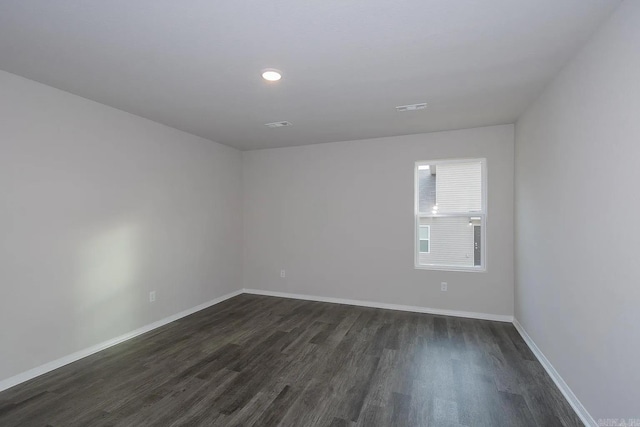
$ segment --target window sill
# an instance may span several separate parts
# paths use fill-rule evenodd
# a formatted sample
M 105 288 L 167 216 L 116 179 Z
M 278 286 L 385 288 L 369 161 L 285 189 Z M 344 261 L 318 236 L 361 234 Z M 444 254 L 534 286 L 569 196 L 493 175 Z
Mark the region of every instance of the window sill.
M 414 265 L 415 270 L 429 270 L 440 271 L 463 272 L 470 272 L 485 273 L 487 270 L 485 266 L 479 267 L 450 266 L 425 265 Z

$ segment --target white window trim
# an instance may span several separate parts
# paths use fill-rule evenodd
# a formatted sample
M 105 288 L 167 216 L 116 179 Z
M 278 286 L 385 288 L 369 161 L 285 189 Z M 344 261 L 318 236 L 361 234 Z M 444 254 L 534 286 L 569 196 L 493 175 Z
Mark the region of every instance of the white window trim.
M 422 228 L 427 228 L 428 232 L 428 238 L 426 239 L 421 239 L 418 234 L 418 246 L 417 251 L 418 249 L 419 254 L 426 254 L 430 253 L 431 246 L 430 231 L 430 225 L 420 225 L 417 227 Z M 425 240 L 428 242 L 428 246 L 429 250 L 425 252 L 420 251 L 420 241 L 422 241 Z
M 451 271 L 470 272 L 487 272 L 488 260 L 487 248 L 488 198 L 487 162 L 486 158 L 459 158 L 457 159 L 446 159 L 427 161 L 419 161 L 415 163 L 414 168 L 414 265 L 414 269 L 427 270 Z M 471 212 L 438 214 L 434 214 L 430 212 L 419 212 L 419 178 L 418 167 L 422 165 L 433 165 L 457 163 L 464 163 L 467 162 L 481 162 L 481 179 L 482 203 L 483 211 L 479 212 Z M 469 216 L 481 217 L 481 244 L 482 266 L 436 265 L 430 265 L 420 264 L 419 237 L 419 219 L 426 217 L 432 218 L 443 217 L 471 217 Z M 429 244 L 429 249 L 431 249 L 431 240 Z

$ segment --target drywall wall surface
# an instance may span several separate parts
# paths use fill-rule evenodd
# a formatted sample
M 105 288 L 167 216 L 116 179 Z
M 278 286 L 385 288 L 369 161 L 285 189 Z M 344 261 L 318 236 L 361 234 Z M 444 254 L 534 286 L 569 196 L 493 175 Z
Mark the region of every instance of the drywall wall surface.
M 241 288 L 242 181 L 241 152 L 7 73 L 0 74 L 0 380 L 110 339 Z M 156 302 L 149 303 L 149 291 L 156 291 Z
M 512 315 L 513 304 L 513 125 L 504 125 L 456 131 L 243 152 L 244 186 L 244 287 L 263 290 L 491 314 Z M 486 158 L 488 167 L 488 272 L 453 272 L 414 269 L 414 162 L 450 158 Z M 448 292 L 442 292 L 439 287 L 442 281 L 448 282 Z
M 638 188 L 640 181 L 640 2 L 626 0 L 516 124 L 516 209 L 517 271 L 515 309 L 516 317 L 595 420 L 640 418 L 640 271 L 638 267 L 638 243 L 640 239 L 640 199 Z

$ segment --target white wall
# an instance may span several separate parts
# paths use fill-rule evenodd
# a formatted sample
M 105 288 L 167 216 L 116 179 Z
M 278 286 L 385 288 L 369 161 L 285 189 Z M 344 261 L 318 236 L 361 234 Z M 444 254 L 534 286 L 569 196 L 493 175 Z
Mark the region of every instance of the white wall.
M 241 288 L 242 181 L 241 152 L 13 75 L 0 71 L 0 376 L 1 380 Z M 147 293 L 157 290 L 157 301 L 150 305 Z
M 516 317 L 594 418 L 640 418 L 640 271 L 637 266 L 640 255 L 640 24 L 640 1 L 626 1 L 518 122 L 516 128 L 516 202 L 517 254 Z
M 466 130 L 245 152 L 243 156 L 244 180 L 244 287 L 265 290 L 504 315 L 513 315 L 513 125 L 506 125 Z M 414 165 L 416 161 L 463 157 L 486 157 L 488 168 L 488 273 L 414 270 Z M 440 281 L 449 282 L 449 292 L 440 292 Z M 280 278 L 280 269 L 286 269 L 287 278 Z

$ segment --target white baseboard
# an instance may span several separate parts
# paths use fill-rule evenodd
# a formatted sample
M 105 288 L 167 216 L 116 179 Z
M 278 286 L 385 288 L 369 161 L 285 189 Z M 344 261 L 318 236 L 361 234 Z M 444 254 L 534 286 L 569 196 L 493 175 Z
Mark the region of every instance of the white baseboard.
M 243 289 L 243 293 L 297 299 L 313 301 L 334 303 L 375 308 L 422 313 L 478 319 L 513 323 L 513 316 L 471 312 L 450 310 L 438 309 L 425 307 L 383 303 L 359 300 L 314 296 L 302 294 L 298 294 L 250 289 Z
M 120 336 L 55 360 L 24 372 L 4 380 L 0 381 L 0 391 L 2 391 L 76 361 L 145 333 L 209 307 L 217 304 L 242 293 L 242 290 L 238 290 L 220 297 L 152 323 Z
M 598 425 L 594 419 L 589 413 L 550 362 L 527 333 L 518 320 L 514 318 L 513 323 L 515 327 L 551 378 L 584 424 L 588 427 L 598 427 Z

